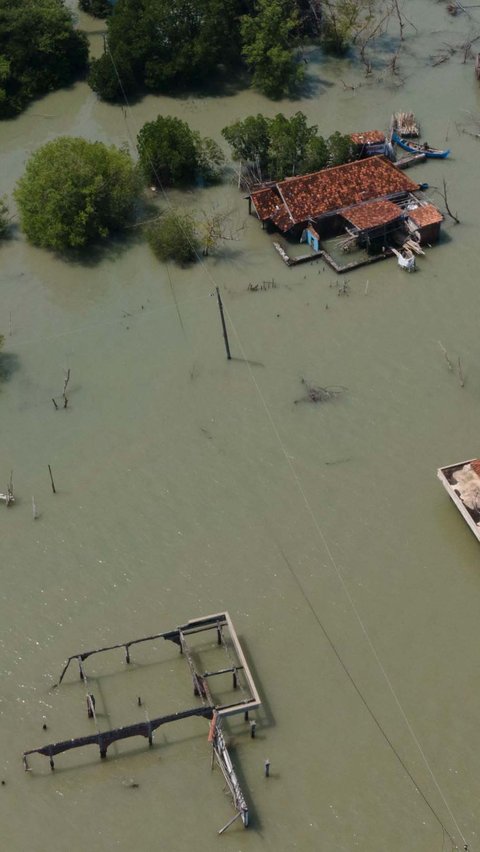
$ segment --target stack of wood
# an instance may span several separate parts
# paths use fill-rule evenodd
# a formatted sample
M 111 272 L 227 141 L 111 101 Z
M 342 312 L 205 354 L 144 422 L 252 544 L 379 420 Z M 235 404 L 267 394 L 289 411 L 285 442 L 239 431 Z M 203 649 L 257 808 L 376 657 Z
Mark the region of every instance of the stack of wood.
M 417 123 L 413 112 L 397 112 L 392 117 L 392 127 L 401 137 L 420 137 L 420 129 Z
M 418 255 L 425 255 L 425 253 L 416 239 L 412 238 L 409 238 L 403 242 L 403 247 L 408 249 L 414 253 Z

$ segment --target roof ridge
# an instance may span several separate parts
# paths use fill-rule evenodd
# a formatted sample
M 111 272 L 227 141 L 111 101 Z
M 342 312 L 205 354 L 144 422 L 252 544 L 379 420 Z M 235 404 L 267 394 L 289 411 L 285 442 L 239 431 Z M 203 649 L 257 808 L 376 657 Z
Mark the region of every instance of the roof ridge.
M 289 216 L 293 223 L 295 224 L 295 221 L 293 216 L 280 188 L 278 184 L 277 183 L 277 187 L 280 194 L 280 196 Z
M 290 183 L 298 179 L 305 179 L 320 174 L 324 174 L 335 169 L 340 169 L 357 164 L 370 164 L 376 161 L 382 161 L 390 165 L 392 165 L 384 155 L 376 155 L 364 158 L 351 161 L 334 166 L 329 166 L 311 173 L 293 176 L 284 179 L 276 183 L 277 189 L 282 184 L 289 182 Z

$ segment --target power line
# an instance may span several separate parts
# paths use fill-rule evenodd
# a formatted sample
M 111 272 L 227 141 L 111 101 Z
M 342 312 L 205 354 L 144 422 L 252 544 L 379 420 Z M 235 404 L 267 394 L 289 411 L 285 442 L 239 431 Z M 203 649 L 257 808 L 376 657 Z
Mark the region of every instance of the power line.
M 306 510 L 321 541 L 346 597 L 375 660 L 404 721 L 452 821 L 464 844 L 464 849 L 468 849 L 468 844 L 441 788 L 425 753 L 416 735 L 384 666 L 378 654 L 349 590 L 312 508 L 302 484 L 290 457 L 287 452 L 270 410 L 249 363 L 237 329 L 227 309 L 224 308 L 249 371 L 250 376 L 299 493 L 303 500 Z M 372 710 L 342 659 L 325 629 L 298 576 L 287 562 L 290 571 L 300 589 L 305 600 L 341 665 L 369 713 L 404 770 L 451 842 L 455 845 L 454 839 L 417 783 Z M 107 52 L 110 58 L 128 111 L 132 111 L 114 59 L 107 42 Z M 173 207 L 166 193 L 152 158 L 147 157 L 166 203 L 174 213 Z M 217 283 L 195 246 L 190 242 L 191 247 L 215 288 Z M 125 121 L 130 140 L 138 154 L 138 147 L 132 137 L 126 116 Z M 178 221 L 179 227 L 182 231 L 182 222 Z M 183 233 L 184 237 L 189 240 L 188 234 Z

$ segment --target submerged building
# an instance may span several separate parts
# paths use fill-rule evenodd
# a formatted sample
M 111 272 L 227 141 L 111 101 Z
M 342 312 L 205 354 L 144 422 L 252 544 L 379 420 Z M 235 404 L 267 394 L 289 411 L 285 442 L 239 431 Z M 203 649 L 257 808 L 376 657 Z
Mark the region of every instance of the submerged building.
M 249 211 L 258 217 L 263 226 L 293 239 L 304 239 L 315 252 L 319 252 L 322 239 L 343 234 L 355 241 L 358 246 L 370 252 L 381 252 L 391 245 L 403 246 L 404 241 L 414 239 L 416 243 L 432 243 L 438 240 L 443 215 L 433 205 L 420 199 L 418 195 L 422 187 L 383 156 L 376 155 L 302 176 L 287 178 L 252 191 L 249 197 Z M 375 144 L 381 140 L 374 136 L 371 141 Z

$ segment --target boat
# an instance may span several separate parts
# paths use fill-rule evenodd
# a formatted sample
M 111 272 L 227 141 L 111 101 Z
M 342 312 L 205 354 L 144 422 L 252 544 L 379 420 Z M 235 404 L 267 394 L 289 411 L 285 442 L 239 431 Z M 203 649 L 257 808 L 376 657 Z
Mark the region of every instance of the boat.
M 476 537 L 480 542 L 480 459 L 472 459 L 439 468 L 437 474 L 445 489 Z
M 399 266 L 409 272 L 415 271 L 415 257 L 412 251 L 408 248 L 403 248 L 399 250 L 392 246 L 390 246 L 391 252 L 396 255 L 398 264 Z
M 443 159 L 449 156 L 450 152 L 450 149 L 440 149 L 434 148 L 425 143 L 421 144 L 402 138 L 399 134 L 394 131 L 392 135 L 392 141 L 403 149 L 411 153 L 418 154 L 423 154 L 428 158 L 436 158 Z

